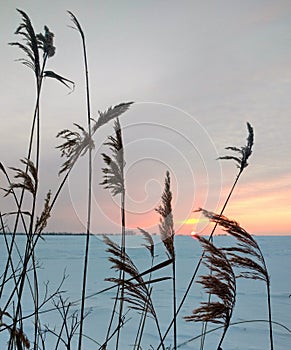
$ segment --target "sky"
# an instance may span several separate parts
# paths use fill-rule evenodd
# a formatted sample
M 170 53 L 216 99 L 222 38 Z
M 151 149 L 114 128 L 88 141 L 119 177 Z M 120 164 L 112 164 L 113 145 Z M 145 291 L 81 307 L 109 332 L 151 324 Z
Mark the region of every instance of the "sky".
M 14 33 L 21 20 L 16 8 L 23 10 L 30 16 L 36 33 L 42 32 L 45 24 L 55 35 L 56 55 L 49 59 L 47 68 L 75 82 L 75 89 L 72 93 L 57 81 L 45 79 L 41 101 L 41 148 L 40 179 L 37 211 L 41 212 L 45 196 L 49 189 L 54 193 L 62 179 L 58 172 L 63 161 L 56 147 L 60 142 L 55 136 L 61 129 L 74 129 L 73 122 L 86 126 L 86 107 L 83 62 L 80 37 L 73 29 L 67 10 L 72 11 L 78 18 L 85 32 L 88 53 L 92 118 L 98 118 L 98 112 L 122 102 L 135 101 L 132 107 L 120 119 L 123 130 L 125 159 L 127 227 L 133 229 L 140 227 L 151 232 L 158 232 L 159 215 L 154 211 L 160 203 L 166 170 L 170 170 L 173 195 L 173 211 L 176 233 L 189 234 L 193 231 L 206 234 L 210 231 L 209 223 L 193 211 L 201 207 L 219 212 L 237 175 L 237 168 L 233 162 L 216 160 L 220 156 L 229 154 L 224 148 L 228 146 L 244 146 L 247 135 L 246 121 L 254 127 L 255 143 L 252 156 L 224 213 L 237 221 L 250 233 L 265 235 L 291 235 L 291 137 L 291 2 L 282 0 L 208 1 L 74 1 L 49 2 L 40 0 L 8 1 L 1 0 L 0 22 L 1 72 L 0 96 L 1 140 L 1 160 L 5 167 L 20 166 L 19 159 L 26 157 L 35 98 L 35 87 L 32 71 L 15 60 L 23 56 L 22 52 L 7 43 L 20 40 Z M 47 228 L 47 232 L 86 232 L 87 177 L 88 159 L 84 155 L 75 167 L 54 209 Z M 102 128 L 94 137 L 93 168 L 92 233 L 120 232 L 120 199 L 101 187 L 103 161 L 100 153 L 109 152 L 104 142 L 114 131 L 112 122 Z M 12 198 L 0 198 L 2 212 L 14 211 Z M 2 175 L 1 187 L 8 186 Z M 30 204 L 28 197 L 25 204 L 29 210 Z

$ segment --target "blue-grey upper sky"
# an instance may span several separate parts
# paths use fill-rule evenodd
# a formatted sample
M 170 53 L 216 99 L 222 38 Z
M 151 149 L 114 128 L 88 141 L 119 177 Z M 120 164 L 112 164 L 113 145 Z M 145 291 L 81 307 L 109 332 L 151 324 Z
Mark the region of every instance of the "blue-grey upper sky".
M 226 194 L 236 174 L 235 166 L 230 163 L 217 163 L 216 156 L 225 154 L 224 146 L 244 144 L 247 135 L 246 122 L 250 122 L 255 128 L 255 146 L 254 153 L 227 214 L 234 216 L 256 233 L 290 233 L 291 137 L 291 2 L 282 0 L 162 1 L 75 1 L 46 2 L 42 0 L 2 1 L 0 14 L 1 80 L 0 88 L 1 160 L 7 166 L 16 166 L 19 159 L 26 156 L 35 96 L 33 72 L 14 60 L 23 56 L 17 48 L 8 46 L 8 42 L 20 40 L 13 34 L 21 19 L 15 8 L 23 9 L 30 16 L 36 32 L 41 32 L 45 23 L 55 35 L 56 55 L 49 60 L 48 68 L 76 82 L 75 92 L 69 94 L 65 87 L 52 80 L 47 80 L 44 86 L 41 105 L 41 189 L 39 201 L 40 209 L 46 192 L 50 187 L 54 192 L 59 181 L 57 174 L 61 161 L 55 147 L 59 142 L 55 137 L 60 129 L 71 128 L 74 121 L 86 126 L 86 117 L 82 53 L 79 34 L 70 28 L 71 22 L 66 10 L 72 11 L 78 18 L 86 34 L 88 51 L 92 109 L 92 117 L 98 117 L 97 112 L 124 101 L 136 101 L 135 105 L 120 119 L 124 129 L 124 139 L 127 162 L 127 202 L 129 227 L 144 226 L 154 230 L 153 217 L 158 223 L 158 217 L 152 210 L 158 205 L 166 169 L 172 173 L 176 223 L 178 231 L 184 221 L 191 217 L 192 210 L 202 206 L 215 211 Z M 86 159 L 78 164 L 56 208 L 48 229 L 54 231 L 83 231 L 86 220 Z M 97 135 L 94 157 L 94 207 L 93 232 L 118 231 L 118 198 L 113 198 L 100 186 L 102 161 L 100 153 L 107 149 L 101 146 L 107 135 L 112 134 L 112 125 L 107 125 Z M 181 231 L 189 232 L 189 228 L 182 227 Z

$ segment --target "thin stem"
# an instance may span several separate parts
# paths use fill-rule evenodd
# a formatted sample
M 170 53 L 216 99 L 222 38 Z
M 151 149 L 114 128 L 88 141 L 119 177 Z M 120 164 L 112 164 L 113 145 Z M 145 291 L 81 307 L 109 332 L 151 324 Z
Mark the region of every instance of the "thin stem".
M 32 254 L 33 267 L 34 279 L 34 298 L 35 316 L 34 325 L 35 329 L 34 336 L 35 336 L 34 343 L 34 349 L 37 350 L 38 346 L 37 333 L 39 322 L 38 307 L 39 299 L 39 295 L 38 278 L 36 269 L 35 256 L 35 252 L 33 249 Z M 40 132 L 40 107 L 38 104 L 37 115 L 37 119 L 36 142 L 36 160 L 35 164 L 37 173 L 37 177 L 39 177 L 39 172 L 40 150 L 40 137 L 41 139 Z M 47 54 L 45 54 L 41 74 L 37 86 L 37 95 L 40 96 L 42 80 L 42 76 L 47 59 Z M 33 209 L 31 213 L 31 230 L 29 233 L 29 235 L 31 231 L 31 237 L 33 230 L 34 220 L 37 196 L 35 194 L 33 204 Z M 35 190 L 36 194 L 37 192 L 38 183 Z
M 229 324 L 228 324 L 224 326 L 223 334 L 222 335 L 220 341 L 218 345 L 217 350 L 222 350 L 221 346 L 225 337 Z M 205 328 L 205 331 L 206 333 L 207 328 Z M 203 338 L 205 338 L 205 333 L 204 334 Z
M 118 283 L 117 289 L 116 296 L 115 298 L 113 307 L 110 320 L 109 325 L 107 329 L 107 332 L 105 340 L 103 344 L 103 346 L 107 346 L 107 344 L 110 338 L 110 334 L 113 322 L 118 301 L 118 297 L 120 292 L 120 286 Z M 121 279 L 121 274 L 122 272 L 120 270 L 119 275 L 119 279 Z
M 134 342 L 134 346 L 133 350 L 137 349 L 138 350 L 141 348 L 141 343 L 143 335 L 145 325 L 146 321 L 147 314 L 149 301 L 148 300 L 145 309 L 142 313 L 137 331 L 136 333 L 136 337 Z
M 161 344 L 163 350 L 166 350 L 164 343 L 164 339 L 163 339 L 160 326 L 158 318 L 156 313 L 154 309 L 154 311 L 153 316 L 155 321 L 159 336 L 160 340 L 160 344 Z M 152 288 L 151 287 L 149 294 L 149 301 L 152 305 L 151 292 L 152 292 Z
M 236 283 L 235 285 L 234 296 L 232 302 L 232 306 L 229 314 L 225 324 L 224 326 L 224 330 L 219 343 L 218 346 L 217 350 L 222 350 L 221 346 L 222 344 L 228 329 L 230 325 L 230 323 L 232 316 L 234 307 L 236 300 Z M 205 332 L 207 331 L 207 325 L 205 328 Z M 236 278 L 234 274 L 233 275 L 234 279 Z M 204 334 L 203 338 L 205 338 L 205 334 Z
M 264 269 L 267 273 L 266 272 L 266 277 L 267 295 L 268 313 L 269 325 L 269 329 L 270 345 L 270 349 L 273 350 L 274 348 L 273 339 L 272 320 L 271 300 L 270 283 L 270 279 L 268 273 L 266 262 L 262 252 L 259 246 L 257 246 L 257 248 L 260 254 L 262 261 Z
M 35 192 L 33 196 L 31 212 L 30 213 L 30 223 L 28 231 L 23 266 L 22 272 L 20 276 L 20 283 L 17 298 L 18 298 L 17 303 L 15 314 L 14 323 L 12 333 L 15 332 L 16 327 L 21 310 L 22 298 L 25 282 L 28 263 L 31 257 L 35 253 L 32 251 L 33 241 L 33 228 L 36 208 L 37 192 L 38 188 L 38 184 L 36 181 L 35 186 Z M 36 170 L 38 175 L 38 169 L 40 153 L 40 110 L 39 112 L 40 105 L 40 101 L 41 91 L 43 79 L 43 74 L 45 67 L 47 59 L 47 54 L 45 54 L 40 75 L 39 77 L 36 77 L 37 96 L 35 110 L 30 138 L 30 141 L 28 153 L 28 159 L 30 159 L 32 150 L 33 136 L 34 136 L 35 122 L 37 127 L 36 134 Z M 24 188 L 21 193 L 21 197 L 19 203 L 19 207 L 14 227 L 14 240 L 15 236 L 21 211 L 21 209 L 24 197 Z M 12 345 L 12 336 L 9 343 L 9 350 Z M 26 173 L 28 170 L 28 163 L 26 167 Z M 37 313 L 37 308 L 35 310 Z M 35 291 L 38 293 L 38 290 Z
M 173 262 L 172 266 L 172 270 L 173 274 L 172 278 L 173 286 L 173 308 L 174 320 L 173 324 L 174 346 L 174 350 L 176 350 L 177 346 L 177 319 L 176 300 L 176 261 L 175 256 Z
M 267 294 L 268 310 L 269 328 L 270 345 L 270 349 L 272 350 L 274 349 L 273 340 L 272 320 L 271 303 L 270 285 L 270 283 L 269 279 L 268 277 L 267 284 Z
M 153 287 L 149 286 L 148 293 L 149 294 L 146 305 L 145 309 L 142 314 L 140 320 L 134 344 L 134 349 L 137 348 L 137 350 L 139 350 L 143 334 L 146 321 L 149 304 L 151 302 L 151 298 L 152 288 Z M 152 257 L 151 262 L 151 267 L 153 267 L 154 261 L 154 257 Z M 149 279 L 150 282 L 152 274 L 150 274 Z
M 121 171 L 123 183 L 123 189 L 121 193 L 121 213 L 122 233 L 121 245 L 122 257 L 122 261 L 124 264 L 125 254 L 125 203 L 125 198 L 124 179 L 124 175 L 123 168 L 122 166 Z M 117 334 L 116 346 L 116 350 L 118 350 L 119 346 L 120 332 L 123 322 L 123 314 L 124 294 L 124 285 L 125 275 L 124 271 L 122 271 L 121 276 L 121 281 L 122 281 L 120 294 L 121 294 L 120 298 L 119 319 L 119 324 Z

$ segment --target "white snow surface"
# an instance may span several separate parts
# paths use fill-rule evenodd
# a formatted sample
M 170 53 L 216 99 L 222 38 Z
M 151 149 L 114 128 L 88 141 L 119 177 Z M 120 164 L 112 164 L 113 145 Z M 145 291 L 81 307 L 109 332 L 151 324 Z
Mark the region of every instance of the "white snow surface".
M 37 245 L 36 254 L 40 267 L 38 272 L 40 295 L 44 295 L 47 281 L 49 294 L 54 293 L 65 273 L 67 277 L 62 287 L 63 299 L 72 302 L 80 300 L 81 292 L 85 236 L 46 235 Z M 266 291 L 266 284 L 261 281 L 238 279 L 237 284 L 237 299 L 231 325 L 222 345 L 223 350 L 261 350 L 270 349 Z M 115 296 L 115 289 L 96 295 L 95 293 L 113 284 L 103 279 L 118 276 L 109 263 L 105 245 L 100 236 L 90 236 L 89 268 L 86 293 L 88 297 L 85 304 L 87 315 L 84 326 L 83 350 L 99 349 L 98 345 L 104 341 Z M 274 322 L 278 322 L 291 329 L 291 236 L 257 236 L 256 238 L 264 254 L 271 279 L 272 314 Z M 175 236 L 175 242 L 177 269 L 177 302 L 178 306 L 201 255 L 201 248 L 198 241 L 188 236 Z M 178 317 L 178 349 L 200 349 L 200 339 L 190 340 L 201 334 L 201 323 L 185 322 L 183 316 L 191 315 L 193 309 L 199 307 L 199 303 L 208 299 L 200 284 L 194 283 Z M 163 334 L 168 326 L 172 316 L 172 302 L 171 279 L 154 285 L 152 296 Z M 149 268 L 151 264 L 149 253 L 142 245 L 146 241 L 140 236 L 127 236 L 126 241 L 127 252 L 141 272 Z M 121 331 L 120 350 L 132 349 L 140 316 L 136 311 L 128 309 L 126 304 L 126 323 Z M 142 350 L 157 349 L 159 340 L 154 321 L 148 317 L 142 342 Z M 278 324 L 273 324 L 275 350 L 291 350 L 291 333 Z M 61 321 L 58 311 L 50 311 L 40 315 L 43 329 L 47 327 L 59 333 Z M 218 329 L 207 335 L 204 350 L 216 350 L 223 329 Z M 155 236 L 155 264 L 167 259 L 165 249 L 158 236 Z M 215 236 L 214 243 L 218 246 L 230 246 L 235 244 L 234 238 L 226 236 Z M 24 296 L 24 304 L 23 315 L 28 315 L 33 310 L 29 291 L 27 287 Z M 57 339 L 52 333 L 46 332 L 46 349 L 55 349 Z M 34 325 L 34 317 L 24 322 L 24 331 L 30 339 Z M 171 266 L 154 273 L 153 277 L 171 276 Z M 1 331 L 0 336 L 0 348 L 4 350 L 7 340 L 7 332 Z M 6 260 L 5 249 L 2 240 L 0 260 L 2 270 Z M 173 348 L 173 333 L 171 329 L 165 341 L 166 346 Z M 25 237 L 17 236 L 18 245 L 21 251 Z M 72 304 L 71 310 L 79 312 L 80 302 Z M 115 349 L 115 338 L 108 344 L 108 350 Z M 0 308 L 4 304 L 8 294 L 8 289 L 2 297 Z M 53 309 L 53 305 L 50 301 L 41 310 Z M 206 272 L 205 267 L 200 267 L 197 277 Z M 208 323 L 208 330 L 216 328 L 220 325 Z M 115 241 L 120 242 L 120 236 L 109 236 Z M 73 349 L 77 348 L 78 337 L 76 334 Z M 59 349 L 67 349 L 61 343 Z M 256 320 L 256 322 L 246 322 Z

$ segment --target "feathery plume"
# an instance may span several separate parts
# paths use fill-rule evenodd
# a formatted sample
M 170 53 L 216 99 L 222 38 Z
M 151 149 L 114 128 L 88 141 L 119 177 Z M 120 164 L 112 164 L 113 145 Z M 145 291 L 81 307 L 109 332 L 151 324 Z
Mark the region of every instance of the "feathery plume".
M 45 24 L 44 29 L 45 33 L 44 34 L 40 33 L 36 35 L 36 37 L 38 40 L 38 47 L 43 50 L 43 56 L 51 57 L 54 56 L 56 49 L 53 43 L 54 34 L 52 32 L 51 33 L 49 29 Z
M 241 270 L 237 277 L 240 278 L 245 278 L 265 281 L 267 289 L 267 297 L 268 309 L 269 325 L 270 345 L 270 349 L 273 350 L 274 347 L 273 342 L 272 317 L 271 307 L 270 280 L 265 260 L 262 252 L 258 244 L 254 238 L 235 221 L 228 219 L 227 217 L 210 212 L 204 209 L 200 209 L 201 212 L 213 222 L 224 228 L 225 231 L 232 236 L 237 239 L 238 243 L 237 247 L 224 248 L 224 250 L 228 256 L 231 264 L 236 267 L 241 269 Z
M 17 9 L 17 11 L 21 14 L 22 18 L 22 22 L 16 30 L 15 34 L 22 36 L 24 43 L 16 42 L 9 43 L 10 45 L 19 47 L 25 53 L 28 58 L 20 58 L 19 60 L 20 62 L 33 70 L 37 79 L 40 77 L 40 71 L 39 48 L 39 41 L 35 33 L 33 26 L 29 17 L 24 11 Z
M 154 258 L 154 242 L 152 237 L 150 233 L 141 228 L 137 227 L 140 232 L 142 233 L 144 238 L 146 242 L 146 243 L 142 245 L 150 252 L 152 259 Z
M 258 244 L 254 238 L 235 221 L 231 220 L 224 216 L 213 213 L 204 209 L 199 209 L 203 214 L 204 216 L 208 218 L 213 222 L 224 228 L 225 231 L 232 236 L 237 239 L 238 243 L 237 247 L 225 248 L 224 247 L 224 251 L 228 254 L 230 262 L 235 266 L 245 269 L 247 271 L 243 271 L 236 277 L 241 277 L 253 279 L 259 279 L 269 283 L 269 277 L 266 266 L 264 258 L 261 250 Z
M 213 295 L 217 297 L 217 301 L 202 302 L 200 307 L 194 310 L 192 315 L 183 318 L 188 322 L 192 321 L 197 322 L 199 321 L 216 323 L 224 325 L 224 330 L 217 349 L 221 349 L 221 345 L 229 326 L 236 300 L 236 277 L 231 265 L 226 255 L 223 250 L 216 247 L 208 240 L 198 235 L 196 237 L 202 245 L 205 253 L 203 263 L 210 271 L 210 274 L 201 276 L 197 283 L 200 283 L 209 295 Z
M 247 123 L 248 134 L 247 141 L 246 145 L 239 148 L 234 146 L 230 146 L 225 149 L 230 150 L 238 153 L 240 155 L 236 156 L 223 156 L 218 158 L 218 159 L 225 160 L 234 160 L 237 164 L 240 174 L 248 165 L 248 160 L 252 153 L 252 149 L 254 142 L 254 132 L 253 128 L 250 123 Z
M 167 277 L 163 277 L 155 279 L 151 279 L 150 281 L 145 281 L 134 263 L 127 253 L 116 243 L 106 236 L 102 237 L 107 247 L 107 252 L 111 254 L 108 258 L 111 263 L 113 263 L 112 267 L 118 271 L 122 271 L 127 274 L 131 277 L 128 281 L 121 278 L 107 278 L 104 280 L 118 284 L 124 286 L 124 293 L 123 300 L 128 303 L 130 308 L 141 311 L 147 311 L 155 317 L 155 310 L 150 297 L 150 291 L 146 284 L 150 284 L 163 281 L 169 278 Z
M 38 183 L 38 179 L 37 170 L 34 165 L 34 163 L 30 160 L 25 158 L 20 160 L 23 164 L 27 166 L 28 170 L 28 173 L 24 170 L 18 168 L 12 167 L 10 167 L 10 169 L 16 172 L 15 178 L 18 178 L 22 180 L 21 182 L 13 183 L 11 183 L 8 190 L 5 190 L 6 192 L 5 196 L 9 195 L 15 188 L 20 188 L 29 192 L 35 197 Z
M 104 175 L 104 179 L 100 184 L 104 186 L 105 189 L 109 189 L 114 196 L 123 192 L 124 190 L 124 175 L 123 175 L 125 163 L 124 159 L 124 155 L 122 137 L 120 124 L 118 118 L 116 118 L 114 125 L 115 136 L 109 136 L 108 141 L 103 144 L 108 145 L 112 153 L 111 157 L 102 152 L 103 159 L 107 166 L 106 168 L 102 168 Z
M 47 222 L 50 216 L 50 207 L 51 191 L 48 191 L 45 201 L 44 208 L 40 216 L 41 217 L 37 217 L 34 231 L 36 235 L 37 235 L 41 234 L 47 225 Z
M 174 237 L 175 233 L 174 228 L 173 217 L 171 204 L 172 198 L 172 193 L 170 189 L 170 175 L 168 170 L 166 173 L 164 193 L 162 195 L 162 204 L 158 208 L 154 209 L 161 215 L 159 228 L 160 230 L 161 238 L 170 256 L 170 257 L 174 258 L 175 254 L 174 243 Z
M 65 141 L 64 143 L 56 147 L 61 150 L 61 157 L 65 156 L 68 158 L 62 165 L 58 175 L 62 173 L 71 169 L 79 157 L 84 155 L 90 147 L 94 147 L 94 143 L 92 139 L 90 139 L 88 134 L 83 127 L 75 123 L 74 125 L 78 128 L 81 132 L 65 129 L 59 132 L 56 137 L 64 139 Z M 111 107 L 103 113 L 99 112 L 99 119 L 94 121 L 91 132 L 92 137 L 96 131 L 102 126 L 114 118 L 115 118 L 127 111 L 130 106 L 133 102 L 129 102 L 127 103 L 122 103 L 113 107 Z

